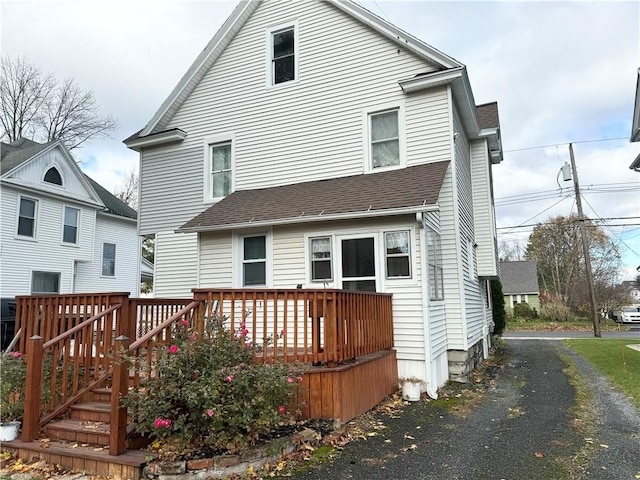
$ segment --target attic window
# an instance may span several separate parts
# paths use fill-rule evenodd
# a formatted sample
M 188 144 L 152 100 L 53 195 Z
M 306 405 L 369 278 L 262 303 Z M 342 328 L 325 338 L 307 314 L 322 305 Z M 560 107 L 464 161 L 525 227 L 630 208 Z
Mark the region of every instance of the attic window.
M 46 173 L 44 177 L 44 182 L 57 185 L 62 186 L 62 178 L 59 171 L 58 171 L 56 167 L 51 167 Z

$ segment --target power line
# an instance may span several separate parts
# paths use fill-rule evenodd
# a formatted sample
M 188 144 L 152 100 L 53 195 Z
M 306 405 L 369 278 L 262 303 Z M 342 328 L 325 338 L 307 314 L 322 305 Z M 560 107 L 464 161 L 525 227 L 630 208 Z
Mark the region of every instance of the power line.
M 606 219 L 601 219 L 599 220 L 605 221 L 604 225 L 613 235 L 619 242 L 636 255 L 638 255 L 638 253 L 631 247 L 619 236 L 614 232 L 610 226 L 606 223 Z M 585 199 L 584 200 L 593 212 L 594 214 L 598 215 L 598 214 L 590 203 Z M 637 217 L 630 217 L 633 218 L 639 218 Z
M 555 147 L 563 146 L 572 143 L 576 144 L 581 143 L 591 143 L 602 142 L 623 140 L 627 140 L 629 137 L 618 137 L 614 138 L 594 139 L 569 142 L 562 142 L 553 144 L 533 146 L 514 149 L 504 150 L 503 153 L 506 153 L 522 151 L 537 149 Z

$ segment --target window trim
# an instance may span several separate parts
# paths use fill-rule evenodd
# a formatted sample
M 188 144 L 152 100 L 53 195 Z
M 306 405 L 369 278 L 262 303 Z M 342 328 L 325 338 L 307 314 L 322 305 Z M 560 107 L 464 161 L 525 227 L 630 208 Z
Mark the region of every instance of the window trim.
M 251 232 L 247 231 L 236 234 L 234 242 L 234 267 L 233 280 L 234 288 L 271 288 L 273 284 L 273 238 L 272 231 L 259 230 L 261 231 Z M 244 239 L 250 237 L 265 236 L 265 252 L 266 256 L 265 261 L 265 285 L 256 285 L 244 286 Z
M 215 146 L 227 144 L 231 144 L 231 185 L 229 195 L 235 191 L 236 165 L 235 156 L 236 158 L 236 140 L 234 134 L 219 134 L 221 135 L 208 136 L 204 138 L 203 150 L 204 154 L 203 171 L 203 201 L 204 205 L 216 203 L 226 197 L 213 197 L 212 186 L 212 170 L 213 162 L 212 153 Z
M 427 275 L 428 287 L 429 301 L 444 301 L 445 296 L 444 287 L 444 271 L 442 257 L 442 244 L 441 233 L 428 226 L 425 226 L 425 237 Z M 431 233 L 436 241 L 435 262 L 431 264 L 431 249 L 429 245 L 429 236 Z M 434 278 L 436 282 L 435 288 L 433 288 L 431 274 L 432 268 L 434 268 Z M 438 277 L 441 281 L 438 282 Z
M 362 111 L 363 139 L 364 165 L 364 172 L 369 173 L 392 170 L 407 167 L 407 162 L 406 158 L 405 109 L 404 102 L 396 102 L 392 103 L 382 104 L 365 108 Z M 371 117 L 377 115 L 395 110 L 398 112 L 398 137 L 399 159 L 398 165 L 393 165 L 382 167 L 374 167 L 372 155 L 372 138 Z
M 60 167 L 55 163 L 53 163 L 48 165 L 44 168 L 42 177 L 41 182 L 47 186 L 51 186 L 55 188 L 64 188 L 65 184 L 66 184 L 64 176 L 62 171 Z M 45 178 L 47 174 L 52 168 L 57 171 L 61 179 L 61 184 L 59 185 L 55 183 L 47 182 Z
M 382 253 L 384 258 L 385 278 L 388 281 L 412 279 L 414 270 L 413 266 L 412 243 L 412 231 L 409 229 L 400 229 L 396 230 L 386 230 L 382 232 L 383 237 L 382 241 L 383 247 Z M 388 254 L 387 249 L 387 234 L 392 234 L 394 233 L 406 233 L 407 237 L 408 249 L 408 253 Z M 398 258 L 401 257 L 406 257 L 407 259 L 409 274 L 405 276 L 389 276 L 388 262 L 388 258 Z
M 52 295 L 59 294 L 61 289 L 62 273 L 57 271 L 37 270 L 31 270 L 30 281 L 30 295 Z M 34 277 L 36 273 L 53 274 L 58 276 L 58 291 L 54 293 L 55 292 L 33 292 L 33 285 Z
M 311 283 L 333 284 L 335 278 L 334 271 L 335 256 L 334 247 L 334 239 L 332 235 L 316 235 L 307 237 L 307 244 L 309 249 L 308 260 L 309 258 L 308 266 L 309 272 L 308 276 L 310 284 Z M 321 239 L 329 239 L 329 255 L 328 259 L 314 260 L 313 255 L 313 240 L 318 240 Z M 330 277 L 323 279 L 314 279 L 313 273 L 314 271 L 313 266 L 314 262 L 325 261 L 329 261 Z
M 61 220 L 62 227 L 61 244 L 69 246 L 79 246 L 80 242 L 81 218 L 82 213 L 80 208 L 67 205 L 63 205 L 62 214 L 62 222 Z M 66 210 L 67 208 L 76 210 L 78 212 L 77 217 L 77 222 L 75 236 L 75 242 L 69 242 L 65 241 L 64 237 L 64 233 L 66 225 Z
M 337 288 L 342 289 L 344 281 L 375 280 L 376 292 L 385 292 L 384 276 L 382 273 L 383 266 L 381 265 L 380 236 L 380 230 L 373 230 L 365 229 L 358 233 L 355 231 L 342 232 L 335 237 L 336 241 L 336 281 Z M 342 265 L 343 256 L 342 253 L 342 241 L 349 240 L 366 239 L 373 238 L 373 249 L 375 276 L 351 277 L 345 277 Z
M 117 244 L 110 242 L 102 242 L 102 253 L 101 260 L 102 258 L 101 267 L 101 277 L 110 278 L 116 278 L 116 271 L 117 249 Z M 113 264 L 113 275 L 106 274 L 104 270 L 105 254 L 105 245 L 113 245 L 114 249 Z
M 273 26 L 267 29 L 265 33 L 266 57 L 265 75 L 267 88 L 281 88 L 285 85 L 295 84 L 299 82 L 299 67 L 300 53 L 299 30 L 299 24 L 297 19 L 289 22 L 284 22 Z M 290 29 L 293 29 L 294 35 L 294 79 L 276 84 L 273 66 L 273 35 Z
M 22 240 L 36 241 L 37 239 L 38 222 L 39 210 L 39 200 L 28 196 L 19 195 L 18 198 L 16 216 L 16 221 L 14 233 L 14 238 Z M 21 216 L 20 211 L 21 204 L 23 199 L 33 201 L 34 203 L 33 231 L 31 236 L 23 235 L 19 233 L 19 225 Z

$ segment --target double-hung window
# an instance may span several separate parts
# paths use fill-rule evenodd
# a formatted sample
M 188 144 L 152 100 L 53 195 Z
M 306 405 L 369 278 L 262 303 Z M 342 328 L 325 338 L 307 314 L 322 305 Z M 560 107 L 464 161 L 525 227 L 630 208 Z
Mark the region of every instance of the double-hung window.
M 385 232 L 386 278 L 411 278 L 410 239 L 409 231 L 396 231 L 394 232 Z
M 65 206 L 64 209 L 63 240 L 63 243 L 76 244 L 78 243 L 78 230 L 79 224 L 80 210 L 76 208 Z
M 116 249 L 116 245 L 112 243 L 103 243 L 102 260 L 102 276 L 107 276 L 111 277 L 115 276 Z
M 296 38 L 294 25 L 271 32 L 271 77 L 273 85 L 295 80 L 296 74 Z
M 399 109 L 390 110 L 372 113 L 369 114 L 370 150 L 370 160 L 372 169 L 395 166 L 401 165 L 400 136 Z
M 430 228 L 426 228 L 429 283 L 430 300 L 444 300 L 443 275 L 441 245 L 440 235 L 431 229 Z
M 60 273 L 53 272 L 32 271 L 31 292 L 32 295 L 45 294 L 58 294 L 60 291 Z
M 20 197 L 17 231 L 17 236 L 35 238 L 36 224 L 37 204 L 38 204 L 37 200 L 24 197 Z
M 212 199 L 222 198 L 230 194 L 232 190 L 232 142 L 225 142 L 217 144 L 210 145 L 210 187 L 211 191 L 210 195 Z
M 311 255 L 311 281 L 316 282 L 321 281 L 319 282 L 331 281 L 333 277 L 332 272 L 332 258 L 331 239 L 330 235 L 325 237 L 316 237 L 310 239 Z
M 267 254 L 266 235 L 258 235 L 256 236 L 246 236 L 242 237 L 242 249 L 243 253 L 242 266 L 242 286 L 264 286 L 268 283 L 266 278 Z

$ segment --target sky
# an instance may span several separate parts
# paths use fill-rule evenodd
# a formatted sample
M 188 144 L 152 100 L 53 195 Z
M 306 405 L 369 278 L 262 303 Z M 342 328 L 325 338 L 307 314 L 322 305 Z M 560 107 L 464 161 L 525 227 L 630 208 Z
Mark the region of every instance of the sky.
M 573 143 L 585 217 L 601 220 L 602 229 L 619 245 L 624 265 L 622 279 L 632 279 L 640 262 L 640 174 L 627 168 L 640 152 L 640 143 L 629 143 L 637 73 L 640 66 L 640 3 L 636 1 L 572 2 L 360 1 L 366 8 L 467 66 L 476 104 L 498 101 L 505 161 L 493 169 L 498 241 L 513 249 L 524 249 L 533 226 L 554 216 L 576 213 L 572 182 L 565 182 L 558 175 L 563 164 L 569 161 L 568 142 Z M 145 125 L 237 4 L 223 1 L 150 0 L 0 0 L 0 50 L 3 55 L 20 55 L 61 80 L 72 76 L 80 86 L 93 91 L 104 115 L 116 116 L 120 126 L 111 139 L 93 140 L 73 152 L 85 171 L 112 192 L 129 172 L 137 169 L 138 153 L 127 149 L 121 141 Z

